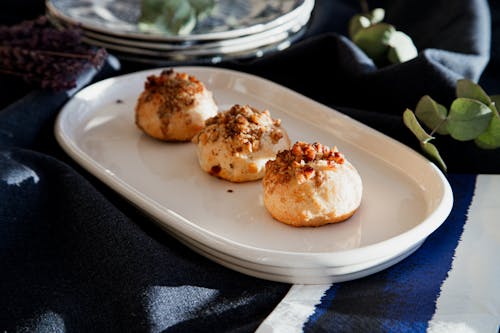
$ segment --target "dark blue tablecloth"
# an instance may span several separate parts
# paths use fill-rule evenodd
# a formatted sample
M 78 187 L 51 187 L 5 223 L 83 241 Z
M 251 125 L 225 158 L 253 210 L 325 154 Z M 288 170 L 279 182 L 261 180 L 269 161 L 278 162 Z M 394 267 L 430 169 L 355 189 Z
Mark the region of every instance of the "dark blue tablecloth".
M 53 135 L 54 120 L 59 110 L 69 97 L 66 92 L 57 93 L 35 90 L 9 76 L 0 76 L 0 157 L 0 332 L 247 332 L 255 330 L 288 292 L 290 285 L 262 280 L 231 271 L 192 252 L 160 229 L 144 214 L 85 171 L 62 151 Z M 253 60 L 223 62 L 220 66 L 260 75 L 297 91 L 365 123 L 418 150 L 418 144 L 402 123 L 402 113 L 406 107 L 414 108 L 420 96 L 428 94 L 447 106 L 454 97 L 456 80 L 463 77 L 478 81 L 489 94 L 500 94 L 499 14 L 500 4 L 494 1 L 471 0 L 445 1 L 370 1 L 371 5 L 385 7 L 387 14 L 386 20 L 411 35 L 420 53 L 418 58 L 403 64 L 378 69 L 346 36 L 348 19 L 358 10 L 356 1 L 318 0 L 308 31 L 298 43 L 283 51 Z M 449 177 L 455 196 L 455 207 L 445 224 L 409 259 L 379 274 L 359 280 L 333 285 L 304 327 L 306 331 L 376 332 L 381 331 L 425 331 L 433 312 L 440 285 L 446 277 L 474 189 L 476 174 L 500 173 L 500 150 L 479 150 L 471 143 L 460 143 L 441 137 L 439 146 L 449 167 Z M 0 3 L 0 23 L 13 23 L 39 15 L 44 9 L 43 1 L 21 1 Z M 91 81 L 144 68 L 148 65 L 122 61 L 119 69 L 110 61 Z M 365 300 L 361 307 L 351 297 L 353 290 Z M 415 272 L 414 266 L 424 261 L 429 269 Z M 422 294 L 423 277 L 431 284 Z M 344 317 L 332 316 L 332 313 L 352 314 Z M 427 261 L 432 252 L 436 257 Z

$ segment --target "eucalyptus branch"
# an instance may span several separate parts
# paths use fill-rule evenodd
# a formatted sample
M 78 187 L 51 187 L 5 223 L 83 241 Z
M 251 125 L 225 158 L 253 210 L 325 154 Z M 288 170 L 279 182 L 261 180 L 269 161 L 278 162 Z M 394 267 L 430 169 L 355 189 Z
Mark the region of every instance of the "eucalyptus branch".
M 360 0 L 361 12 L 353 16 L 349 21 L 348 32 L 351 39 L 367 56 L 371 58 L 376 65 L 382 66 L 402 63 L 417 57 L 418 52 L 411 38 L 403 32 L 398 30 L 391 24 L 384 22 L 385 12 L 384 8 L 376 8 L 370 11 L 367 0 Z
M 409 109 L 404 110 L 403 117 L 404 123 L 417 138 L 423 151 L 433 159 L 445 171 L 446 165 L 436 147 L 428 141 L 435 140 L 434 134 L 447 135 L 458 141 L 473 141 L 480 149 L 495 149 L 500 148 L 500 116 L 495 105 L 500 102 L 500 95 L 489 96 L 478 84 L 466 79 L 457 80 L 456 97 L 450 106 L 449 110 L 442 105 L 434 101 L 430 96 L 426 95 L 421 98 L 417 105 L 415 113 Z M 420 122 L 432 130 L 429 135 L 420 124 Z
M 446 124 L 448 118 L 447 117 L 443 119 L 437 124 L 437 126 L 433 128 L 429 135 L 431 136 L 435 136 L 434 135 L 438 130 L 439 132 L 439 129 L 443 128 L 442 126 Z

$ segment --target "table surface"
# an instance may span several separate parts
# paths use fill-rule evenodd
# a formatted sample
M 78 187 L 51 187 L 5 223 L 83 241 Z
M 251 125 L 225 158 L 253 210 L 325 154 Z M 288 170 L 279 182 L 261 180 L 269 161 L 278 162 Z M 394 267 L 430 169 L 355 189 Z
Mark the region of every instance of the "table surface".
M 498 226 L 500 185 L 500 151 L 482 151 L 469 142 L 461 143 L 441 136 L 435 140 L 449 165 L 446 177 L 453 191 L 454 201 L 450 215 L 414 254 L 394 266 L 364 278 L 334 284 L 296 285 L 259 279 L 228 269 L 195 253 L 159 227 L 149 215 L 126 200 L 67 155 L 56 140 L 53 130 L 57 115 L 69 97 L 64 93 L 41 91 L 9 76 L 0 75 L 0 186 L 0 264 L 2 275 L 0 309 L 0 331 L 11 332 L 163 331 L 274 332 L 359 331 L 500 332 L 500 268 L 496 255 L 500 250 L 500 235 Z M 418 144 L 402 124 L 401 111 L 414 105 L 426 91 L 444 104 L 452 101 L 456 79 L 467 76 L 478 82 L 488 94 L 500 94 L 499 28 L 500 4 L 493 1 L 408 1 L 404 7 L 396 1 L 384 1 L 388 20 L 408 32 L 424 50 L 411 63 L 378 69 L 346 37 L 348 20 L 358 10 L 352 1 L 319 0 L 316 5 L 308 31 L 298 43 L 286 50 L 251 61 L 230 61 L 214 65 L 257 75 L 280 84 L 366 124 L 419 151 Z M 44 2 L 23 0 L 0 5 L 0 24 L 12 24 L 44 13 Z M 145 64 L 121 60 L 119 69 L 108 64 L 92 81 L 152 68 Z M 327 77 L 327 84 L 321 84 L 317 77 Z M 428 20 L 415 20 L 425 14 Z

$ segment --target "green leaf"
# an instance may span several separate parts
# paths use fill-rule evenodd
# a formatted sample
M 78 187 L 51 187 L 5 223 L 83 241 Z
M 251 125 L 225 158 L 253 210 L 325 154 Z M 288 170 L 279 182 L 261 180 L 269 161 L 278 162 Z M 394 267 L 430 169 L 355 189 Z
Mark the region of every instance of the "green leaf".
M 153 31 L 176 35 L 183 35 L 188 34 L 195 28 L 198 19 L 202 16 L 207 14 L 215 5 L 215 0 L 141 0 L 141 14 L 138 21 L 138 26 L 141 31 Z
M 448 113 L 447 109 L 443 105 L 439 104 L 433 100 L 430 96 L 426 95 L 419 100 L 417 105 L 415 113 L 417 118 L 421 121 L 430 129 L 441 135 L 445 135 L 449 134 L 447 128 L 446 124 L 446 120 Z
M 206 11 L 210 11 L 215 5 L 215 0 L 188 0 L 188 1 L 191 5 L 197 12 L 197 13 L 201 13 Z
M 370 20 L 365 16 L 363 15 L 357 14 L 352 17 L 349 22 L 348 29 L 350 38 L 353 39 L 357 32 L 362 29 L 369 27 L 371 24 Z
M 492 102 L 490 98 L 482 88 L 477 84 L 467 79 L 461 79 L 457 81 L 456 92 L 457 98 L 467 98 L 477 100 L 489 106 Z
M 456 98 L 451 106 L 447 122 L 447 128 L 451 136 L 455 139 L 461 141 L 466 141 L 474 139 L 484 132 L 488 127 L 493 113 L 491 109 L 486 105 L 476 100 L 467 98 Z
M 488 127 L 486 131 L 480 135 L 474 140 L 477 146 L 483 149 L 495 149 L 500 148 L 500 117 L 498 111 L 495 110 L 492 117 Z
M 382 61 L 384 59 L 389 47 L 388 44 L 390 38 L 392 34 L 396 31 L 394 26 L 384 23 L 378 23 L 367 28 L 359 30 L 353 37 L 353 42 L 359 47 L 372 59 L 376 62 Z
M 391 63 L 396 64 L 402 63 L 410 60 L 418 56 L 418 52 L 412 40 L 409 36 L 404 33 L 400 31 L 395 31 L 397 32 L 392 33 L 388 42 L 390 47 L 388 53 L 388 58 Z
M 182 0 L 170 0 L 166 3 L 172 6 L 167 7 L 165 13 L 165 23 L 169 24 L 170 30 L 176 34 L 182 35 L 190 33 L 194 28 L 196 24 L 196 14 L 195 9 L 191 7 L 189 3 Z
M 161 0 L 142 0 L 141 3 L 141 14 L 139 19 L 139 23 L 150 24 L 155 22 L 158 16 L 163 10 L 163 1 Z
M 422 127 L 418 121 L 415 115 L 410 109 L 406 109 L 403 114 L 403 121 L 407 128 L 409 128 L 411 132 L 415 135 L 420 142 L 427 142 L 433 139 L 433 137 L 428 134 Z
M 426 154 L 432 158 L 437 164 L 439 168 L 446 172 L 447 171 L 447 167 L 438 150 L 432 143 L 428 142 L 421 142 L 420 146 Z
M 215 6 L 215 4 L 216 0 L 189 0 L 189 1 L 191 5 L 194 9 L 196 13 L 197 19 L 199 20 L 206 16 L 210 14 Z
M 382 8 L 374 8 L 367 16 L 367 17 L 370 21 L 372 25 L 375 24 L 379 23 L 383 21 L 385 17 L 385 10 Z

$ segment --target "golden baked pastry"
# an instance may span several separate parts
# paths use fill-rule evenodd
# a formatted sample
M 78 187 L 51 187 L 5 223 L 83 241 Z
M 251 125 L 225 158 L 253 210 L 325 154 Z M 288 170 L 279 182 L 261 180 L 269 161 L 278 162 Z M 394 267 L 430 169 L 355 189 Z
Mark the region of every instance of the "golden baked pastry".
M 360 206 L 362 195 L 362 180 L 354 166 L 334 147 L 333 149 L 319 143 L 310 144 L 302 142 L 296 142 L 291 149 L 278 152 L 276 159 L 267 161 L 263 180 L 264 198 L 265 207 L 275 219 L 289 225 L 298 226 L 316 226 L 343 221 L 352 216 Z
M 179 73 L 171 69 L 160 72 L 160 76 L 152 75 L 147 78 L 143 91 L 139 97 L 135 109 L 135 124 L 147 134 L 158 139 L 168 141 L 190 141 L 204 126 L 206 119 L 215 115 L 218 109 L 211 92 L 198 80 L 193 76 L 183 73 Z
M 226 111 L 220 113 L 206 121 L 206 126 L 193 140 L 197 145 L 197 153 L 199 162 L 202 169 L 214 176 L 234 182 L 242 182 L 255 180 L 263 178 L 266 161 L 275 157 L 277 152 L 290 147 L 290 141 L 286 132 L 282 127 L 280 119 L 273 119 L 268 110 L 260 111 L 250 106 L 236 104 Z

